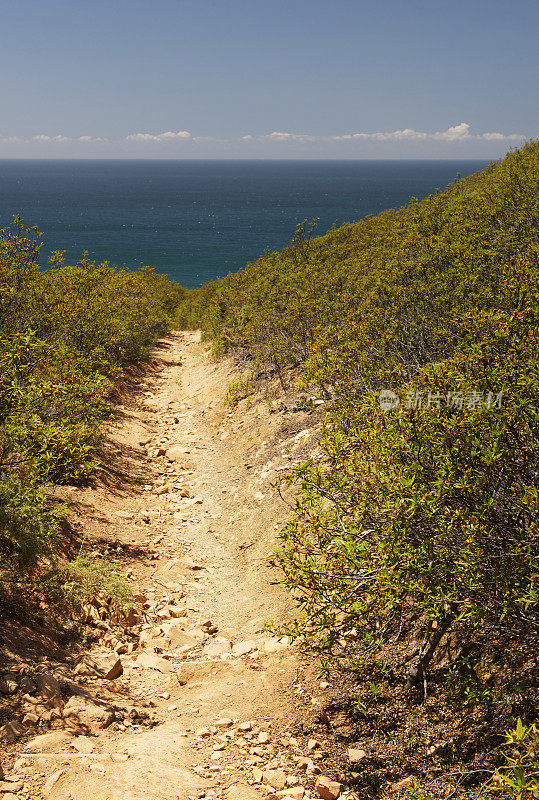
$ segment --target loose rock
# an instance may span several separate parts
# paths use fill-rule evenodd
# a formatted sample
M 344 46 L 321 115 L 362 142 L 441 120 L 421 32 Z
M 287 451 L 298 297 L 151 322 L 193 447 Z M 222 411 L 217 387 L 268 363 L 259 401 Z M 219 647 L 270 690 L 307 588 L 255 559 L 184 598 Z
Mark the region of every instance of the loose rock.
M 320 776 L 316 782 L 315 788 L 319 796 L 325 800 L 337 800 L 342 790 L 342 784 L 332 780 L 325 776 Z

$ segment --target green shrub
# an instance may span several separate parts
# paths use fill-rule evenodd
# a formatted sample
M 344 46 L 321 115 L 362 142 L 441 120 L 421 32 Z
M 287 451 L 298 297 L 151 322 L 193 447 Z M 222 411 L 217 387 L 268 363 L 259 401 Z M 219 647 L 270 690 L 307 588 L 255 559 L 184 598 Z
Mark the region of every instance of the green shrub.
M 231 380 L 228 385 L 224 403 L 230 408 L 235 408 L 241 400 L 246 398 L 253 393 L 256 379 L 256 376 L 252 373 L 245 373 Z
M 505 751 L 506 767 L 496 770 L 491 793 L 498 797 L 510 800 L 535 800 L 539 794 L 539 731 L 535 725 L 525 726 L 519 718 L 516 729 L 506 732 Z

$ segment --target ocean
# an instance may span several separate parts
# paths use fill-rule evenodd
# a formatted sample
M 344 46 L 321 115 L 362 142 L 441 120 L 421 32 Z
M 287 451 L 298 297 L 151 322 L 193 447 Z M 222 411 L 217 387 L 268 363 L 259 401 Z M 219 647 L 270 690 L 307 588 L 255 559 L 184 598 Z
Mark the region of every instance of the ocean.
M 487 161 L 286 161 L 34 160 L 0 160 L 0 227 L 6 227 L 17 213 L 27 226 L 38 226 L 43 235 L 42 263 L 45 267 L 50 250 L 64 250 L 67 263 L 75 263 L 86 250 L 91 259 L 134 268 L 147 265 L 190 288 L 237 270 L 266 251 L 280 250 L 290 242 L 299 221 L 316 219 L 319 235 L 334 225 L 358 220 L 366 215 L 407 204 L 412 196 L 422 198 L 455 179 L 485 168 Z

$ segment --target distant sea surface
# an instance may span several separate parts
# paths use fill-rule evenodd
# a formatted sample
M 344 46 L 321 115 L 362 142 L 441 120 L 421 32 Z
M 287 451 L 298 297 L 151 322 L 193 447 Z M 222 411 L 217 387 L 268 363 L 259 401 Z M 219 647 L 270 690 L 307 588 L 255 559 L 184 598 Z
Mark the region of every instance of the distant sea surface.
M 412 196 L 421 198 L 446 185 L 460 173 L 463 177 L 486 167 L 487 161 L 126 161 L 0 160 L 0 228 L 9 224 L 17 213 L 27 226 L 37 225 L 43 235 L 42 263 L 45 267 L 50 250 L 65 250 L 67 263 L 75 263 L 86 250 L 92 259 L 135 268 L 145 264 L 190 288 L 237 270 L 267 251 L 280 250 L 290 242 L 299 221 L 316 219 L 319 235 L 334 225 L 358 220 L 366 215 L 407 204 Z

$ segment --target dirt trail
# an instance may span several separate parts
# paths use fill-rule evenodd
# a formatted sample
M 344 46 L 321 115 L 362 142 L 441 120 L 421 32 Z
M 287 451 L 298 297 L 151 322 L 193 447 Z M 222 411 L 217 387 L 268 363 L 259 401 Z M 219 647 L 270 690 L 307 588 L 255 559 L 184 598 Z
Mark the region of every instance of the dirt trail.
M 296 428 L 284 430 L 282 416 L 269 413 L 266 404 L 244 405 L 232 415 L 223 410 L 223 397 L 232 374 L 231 363 L 212 361 L 196 333 L 171 334 L 155 352 L 156 372 L 144 379 L 143 393 L 132 405 L 122 406 L 111 436 L 109 470 L 101 486 L 70 492 L 91 542 L 104 543 L 122 559 L 135 592 L 145 597 L 145 617 L 130 628 L 134 645 L 118 645 L 124 673 L 115 681 L 96 680 L 91 671 L 79 673 L 79 690 L 90 691 L 103 702 L 114 702 L 126 711 L 122 719 L 75 740 L 63 731 L 55 731 L 32 753 L 22 746 L 15 770 L 36 795 L 56 800 L 167 800 L 202 797 L 257 798 L 298 783 L 289 796 L 307 797 L 294 771 L 302 756 L 295 739 L 288 741 L 285 730 L 295 714 L 290 697 L 301 664 L 296 649 L 260 630 L 266 620 L 283 620 L 291 609 L 268 558 L 275 544 L 275 527 L 287 510 L 270 486 L 279 470 L 315 442 L 315 428 L 305 430 L 305 419 L 295 421 Z M 114 653 L 113 630 L 94 649 L 92 656 Z M 313 773 L 312 759 L 298 767 Z

